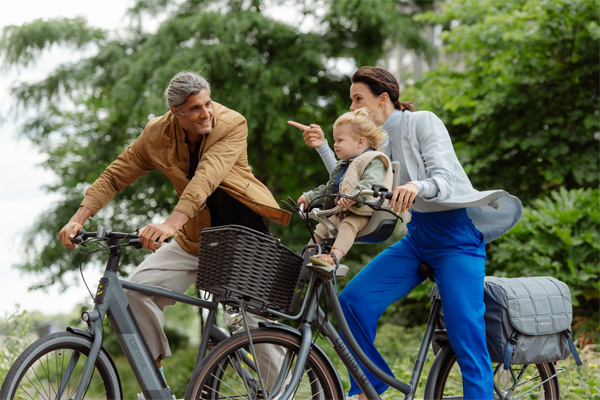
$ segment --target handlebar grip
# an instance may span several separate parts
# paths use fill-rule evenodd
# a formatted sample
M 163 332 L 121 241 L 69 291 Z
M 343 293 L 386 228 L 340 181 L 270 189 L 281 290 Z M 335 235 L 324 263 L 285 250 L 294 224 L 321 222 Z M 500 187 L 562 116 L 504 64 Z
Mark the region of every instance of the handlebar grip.
M 385 186 L 379 184 L 376 184 L 372 185 L 373 196 L 376 197 L 383 197 L 388 200 L 392 198 L 393 194 L 393 190 L 390 190 Z
M 84 239 L 87 232 L 83 229 L 82 229 L 78 231 L 75 237 L 71 239 L 71 242 L 76 244 L 80 244 L 84 242 Z
M 128 245 L 131 245 L 137 248 L 139 248 L 143 247 L 142 243 L 140 238 L 137 238 L 129 240 Z M 170 238 L 166 238 L 163 242 L 163 244 L 171 242 L 173 238 L 169 237 Z

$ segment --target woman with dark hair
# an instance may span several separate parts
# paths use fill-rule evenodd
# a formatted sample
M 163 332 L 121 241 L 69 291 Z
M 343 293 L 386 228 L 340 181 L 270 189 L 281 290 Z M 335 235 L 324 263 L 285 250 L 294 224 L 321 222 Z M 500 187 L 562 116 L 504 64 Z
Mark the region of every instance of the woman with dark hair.
M 392 161 L 399 161 L 400 186 L 395 188 L 390 208 L 399 214 L 410 209 L 411 217 L 406 236 L 379 254 L 351 280 L 340 295 L 340 302 L 353 334 L 370 359 L 384 371 L 391 371 L 373 344 L 376 333 L 378 319 L 391 304 L 405 296 L 426 278 L 418 272 L 419 265 L 424 262 L 432 266 L 444 307 L 444 316 L 450 342 L 457 355 L 463 378 L 464 399 L 493 399 L 493 373 L 486 343 L 483 294 L 486 256 L 485 245 L 511 229 L 521 217 L 522 207 L 519 199 L 502 190 L 477 191 L 472 186 L 454 151 L 448 131 L 440 119 L 429 111 L 415 111 L 411 104 L 399 101 L 399 83 L 385 68 L 363 67 L 354 73 L 350 90 L 351 110 L 363 107 L 368 108 L 373 121 L 388 132 L 388 140 L 381 146 Z M 336 161 L 318 125 L 306 126 L 290 121 L 293 126 L 303 129 L 305 143 L 317 149 L 328 169 Z M 383 393 L 389 386 L 365 371 L 379 394 Z M 350 396 L 366 399 L 357 383 L 351 378 Z

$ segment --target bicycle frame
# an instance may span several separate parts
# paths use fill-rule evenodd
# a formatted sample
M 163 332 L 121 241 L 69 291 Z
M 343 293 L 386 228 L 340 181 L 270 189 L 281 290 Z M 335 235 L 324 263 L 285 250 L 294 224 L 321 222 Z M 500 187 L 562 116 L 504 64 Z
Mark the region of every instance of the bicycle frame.
M 319 331 L 329 342 L 338 356 L 368 399 L 381 399 L 358 362 L 358 361 L 377 378 L 405 395 L 405 399 L 414 400 L 419 381 L 424 367 L 428 351 L 434 340 L 438 341 L 438 334 L 436 328 L 442 309 L 441 299 L 432 299 L 430 313 L 413 368 L 410 380 L 408 383 L 399 380 L 382 370 L 369 359 L 355 339 L 347 323 L 339 302 L 333 280 L 323 281 L 313 272 L 302 306 L 301 312 L 296 317 L 277 313 L 282 319 L 302 321 L 296 331 L 301 343 L 297 356 L 295 368 L 285 390 L 274 399 L 292 399 L 295 388 L 300 379 L 312 347 L 314 330 Z M 318 304 L 322 292 L 325 296 L 344 339 L 340 335 L 338 331 L 328 319 L 325 310 Z M 494 380 L 494 391 L 500 400 L 511 397 L 513 387 L 505 393 Z M 555 377 L 563 371 L 558 370 L 555 374 L 531 388 L 529 392 Z M 439 337 L 440 351 L 443 346 L 449 346 L 449 341 L 443 335 Z M 243 309 L 244 305 L 257 306 L 249 302 L 240 300 L 239 305 Z M 267 328 L 276 329 L 282 329 L 276 324 L 264 324 Z M 245 333 L 250 336 L 248 326 Z M 516 383 L 521 380 L 517 378 Z M 310 247 L 306 246 L 305 251 Z
M 335 351 L 368 399 L 380 399 L 380 397 L 357 362 L 360 361 L 368 371 L 387 384 L 406 395 L 405 399 L 413 400 L 424 365 L 427 353 L 434 336 L 435 327 L 441 311 L 441 304 L 440 300 L 434 300 L 429 318 L 409 383 L 402 382 L 378 368 L 368 357 L 360 347 L 352 334 L 344 316 L 332 281 L 328 281 L 308 291 L 301 325 L 297 328 L 302 339 L 302 345 L 297 358 L 295 371 L 286 390 L 277 397 L 277 399 L 285 399 L 292 398 L 295 386 L 293 382 L 298 382 L 307 360 L 312 341 L 312 331 L 311 326 L 319 330 L 332 345 Z M 345 339 L 343 340 L 338 331 L 328 319 L 326 313 L 318 303 L 319 296 L 322 291 L 324 292 L 335 318 Z M 313 287 L 314 280 L 309 287 Z
M 268 398 L 276 400 L 286 400 L 292 398 L 302 380 L 305 369 L 312 352 L 318 353 L 322 363 L 329 364 L 327 369 L 335 371 L 334 365 L 315 342 L 313 333 L 322 334 L 326 338 L 365 396 L 370 399 L 381 399 L 365 373 L 366 370 L 383 382 L 405 395 L 405 399 L 414 400 L 429 348 L 433 344 L 439 345 L 433 365 L 434 369 L 448 366 L 455 361 L 455 356 L 444 330 L 437 329 L 442 309 L 440 297 L 432 299 L 430 313 L 413 368 L 409 382 L 402 382 L 381 369 L 371 361 L 361 348 L 351 332 L 338 299 L 333 276 L 342 277 L 348 271 L 347 267 L 342 268 L 309 264 L 311 256 L 328 251 L 336 233 L 330 229 L 330 238 L 323 239 L 320 244 L 310 244 L 304 247 L 301 254 L 304 261 L 290 310 L 300 309 L 296 315 L 289 315 L 269 309 L 265 304 L 252 300 L 252 294 L 224 299 L 225 303 L 235 303 L 245 314 L 245 307 L 276 316 L 283 320 L 298 321 L 298 328 L 285 327 L 274 323 L 260 323 L 267 330 L 257 333 L 263 346 L 272 343 L 279 345 L 284 339 L 277 333 L 268 332 L 278 330 L 293 335 L 287 343 L 294 343 L 279 369 L 278 380 L 271 391 L 278 394 Z M 209 392 L 220 390 L 207 381 L 207 377 L 215 377 L 215 371 L 226 373 L 221 369 L 224 357 L 237 357 L 237 352 L 249 351 L 256 360 L 252 334 L 244 319 L 245 332 L 233 338 L 228 343 L 218 347 L 218 355 L 209 358 L 200 367 L 195 376 L 194 396 L 206 386 Z M 517 377 L 511 368 L 508 372 L 512 378 L 508 386 L 500 386 L 495 380 L 492 387 L 499 399 L 512 398 L 513 390 L 522 386 L 521 377 L 526 369 L 526 364 Z M 304 220 L 308 228 L 312 229 L 309 218 L 322 222 L 337 209 L 304 211 L 302 207 L 291 206 Z M 545 369 L 543 382 L 533 377 L 534 386 L 526 386 L 523 395 L 553 379 L 557 374 L 553 368 Z M 442 376 L 439 369 L 432 379 L 434 386 L 426 385 L 425 396 L 432 396 L 427 392 L 445 388 L 445 381 L 435 381 L 438 377 L 447 378 L 447 369 Z M 331 309 L 339 328 L 340 334 L 327 317 L 326 310 L 318 303 L 322 293 L 329 303 L 327 310 Z M 425 263 L 419 266 L 420 274 L 433 280 L 432 269 Z M 328 388 L 334 386 L 336 377 L 329 376 L 322 379 Z M 289 371 L 289 357 L 295 357 L 294 369 Z M 254 379 L 263 385 L 260 370 Z M 558 394 L 558 386 L 549 388 L 551 393 Z M 236 370 L 232 383 L 240 375 Z M 338 389 L 343 389 L 338 377 Z M 255 392 L 248 391 L 249 397 L 253 396 Z M 267 393 L 262 385 L 261 393 Z M 300 304 L 302 292 L 305 296 Z M 532 379 L 526 377 L 526 383 Z M 305 285 L 299 290 L 300 284 Z M 543 371 L 536 365 L 537 370 Z
M 324 333 L 333 344 L 335 350 L 350 372 L 367 398 L 378 400 L 379 396 L 360 367 L 356 363 L 356 358 L 363 364 L 365 368 L 382 381 L 406 395 L 405 399 L 413 400 L 423 368 L 429 347 L 433 339 L 435 327 L 440 314 L 441 304 L 440 300 L 435 300 L 432 304 L 430 313 L 410 380 L 408 384 L 397 379 L 382 370 L 371 361 L 358 344 L 352 334 L 345 318 L 332 283 L 328 282 L 324 288 L 333 313 L 347 344 L 347 348 L 341 337 L 330 322 L 324 323 Z M 322 309 L 319 307 L 320 319 L 326 318 Z M 349 347 L 352 353 L 348 352 Z
M 116 272 L 121 255 L 121 249 L 114 241 L 113 246 L 108 246 L 109 258 L 105 272 L 100 280 L 94 300 L 95 305 L 94 310 L 82 313 L 82 319 L 87 323 L 93 339 L 92 349 L 90 353 L 83 372 L 83 376 L 76 395 L 76 400 L 81 398 L 102 345 L 103 336 L 102 332 L 104 317 L 107 317 L 114 331 L 146 399 L 172 399 L 172 394 L 161 374 L 131 310 L 124 289 L 140 292 L 149 295 L 162 297 L 209 310 L 206 325 L 207 329 L 203 332 L 196 362 L 197 366 L 206 354 L 210 336 L 223 340 L 227 335 L 214 327 L 218 303 L 176 293 L 165 289 L 139 284 L 118 278 Z M 111 244 L 111 239 L 107 239 L 107 243 Z M 68 376 L 62 380 L 67 381 Z

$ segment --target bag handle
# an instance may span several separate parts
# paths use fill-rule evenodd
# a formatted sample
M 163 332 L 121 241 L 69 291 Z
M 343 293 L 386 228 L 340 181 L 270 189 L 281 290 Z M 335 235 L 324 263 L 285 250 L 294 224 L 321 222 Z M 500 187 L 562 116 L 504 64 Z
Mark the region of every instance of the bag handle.
M 577 366 L 581 366 L 582 362 L 574 344 L 572 337 L 572 331 L 568 330 L 565 332 L 568 338 L 568 340 L 569 348 L 577 365 Z
M 504 357 L 504 368 L 505 370 L 509 370 L 510 366 L 510 361 L 514 352 L 514 346 L 516 345 L 517 341 L 517 332 L 515 331 L 511 336 L 506 346 Z

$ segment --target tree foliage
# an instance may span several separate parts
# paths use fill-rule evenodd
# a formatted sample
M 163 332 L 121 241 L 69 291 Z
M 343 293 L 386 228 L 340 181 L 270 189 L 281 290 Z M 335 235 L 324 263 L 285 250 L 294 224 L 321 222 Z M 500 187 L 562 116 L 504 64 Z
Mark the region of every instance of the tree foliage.
M 332 121 L 348 107 L 349 78 L 335 67 L 341 63 L 375 65 L 385 54 L 387 44 L 399 42 L 425 56 L 433 54 L 418 33 L 422 24 L 440 24 L 444 27 L 442 63 L 405 94 L 406 99 L 416 99 L 417 108 L 433 110 L 447 123 L 460 159 L 478 189 L 501 187 L 520 197 L 526 205 L 558 188 L 598 187 L 599 76 L 598 53 L 599 43 L 598 8 L 586 0 L 447 0 L 437 9 L 412 20 L 409 15 L 433 9 L 434 1 L 389 0 L 372 3 L 358 0 L 254 1 L 139 1 L 129 11 L 131 24 L 125 33 L 108 32 L 91 27 L 82 19 L 39 20 L 22 26 L 5 27 L 0 43 L 0 54 L 4 66 L 24 68 L 34 63 L 42 52 L 53 46 L 65 46 L 73 51 L 73 60 L 56 68 L 41 82 L 18 82 L 12 90 L 16 102 L 28 117 L 23 131 L 48 158 L 46 164 L 60 179 L 48 189 L 59 194 L 61 199 L 43 214 L 28 234 L 27 260 L 20 268 L 40 275 L 44 285 L 59 283 L 78 265 L 79 253 L 62 249 L 55 235 L 77 207 L 87 186 L 141 131 L 149 119 L 167 111 L 161 95 L 169 79 L 182 68 L 200 71 L 213 84 L 213 99 L 245 114 L 249 123 L 248 152 L 255 174 L 270 187 L 277 199 L 296 196 L 327 178 L 317 153 L 303 145 L 299 132 L 285 123 L 289 119 L 320 124 L 330 138 Z M 150 173 L 119 194 L 86 228 L 94 230 L 94 223 L 120 230 L 132 229 L 169 214 L 177 200 L 171 185 L 160 173 Z M 272 19 L 265 10 L 274 5 L 287 7 L 312 22 L 312 30 L 300 29 Z M 289 229 L 271 225 L 287 246 L 297 250 L 309 239 L 304 227 L 296 220 Z M 401 311 L 421 309 L 429 287 L 421 286 L 391 314 L 400 319 L 423 314 Z M 346 259 L 355 272 L 389 242 L 378 246 L 355 246 Z M 489 246 L 492 269 L 509 262 L 493 249 L 503 238 Z M 140 262 L 143 252 L 126 253 L 124 262 L 130 265 Z M 155 31 L 145 30 L 146 22 L 154 18 L 160 20 Z
M 36 61 L 40 53 L 52 46 L 66 46 L 73 51 L 73 61 L 61 65 L 39 82 L 19 82 L 12 90 L 20 110 L 28 113 L 24 133 L 49 159 L 43 164 L 59 177 L 48 189 L 60 195 L 60 200 L 42 215 L 27 235 L 27 261 L 20 266 L 23 270 L 41 275 L 44 285 L 64 282 L 65 273 L 76 268 L 80 254 L 64 250 L 56 238 L 57 233 L 78 207 L 85 189 L 120 152 L 139 135 L 149 119 L 167 111 L 163 98 L 164 89 L 173 75 L 183 69 L 199 71 L 211 82 L 213 99 L 240 112 L 248 119 L 248 153 L 255 175 L 269 187 L 277 199 L 293 197 L 325 180 L 327 175 L 315 151 L 305 146 L 298 131 L 285 123 L 289 119 L 322 125 L 327 135 L 331 134 L 331 124 L 340 113 L 347 110 L 349 78 L 334 67 L 339 60 L 354 62 L 354 52 L 361 64 L 374 64 L 385 54 L 385 32 L 394 32 L 395 20 L 402 19 L 406 29 L 417 26 L 406 15 L 427 8 L 433 1 L 420 2 L 400 0 L 382 2 L 385 12 L 358 1 L 245 1 L 187 0 L 176 2 L 156 0 L 135 2 L 129 12 L 131 24 L 125 33 L 108 32 L 88 26 L 83 19 L 38 20 L 21 26 L 9 26 L 4 29 L 0 43 L 0 55 L 5 66 L 23 68 Z M 130 230 L 170 214 L 177 200 L 171 184 L 159 173 L 150 173 L 124 190 L 85 227 L 92 230 L 95 223 L 117 230 Z M 285 6 L 314 21 L 314 28 L 305 32 L 269 17 L 264 11 L 274 5 Z M 300 248 L 309 239 L 305 227 L 298 223 L 288 229 L 271 225 L 290 247 Z M 126 264 L 137 264 L 145 254 L 128 251 L 123 257 Z M 425 42 L 412 33 L 409 38 L 412 45 L 425 54 Z M 159 20 L 158 29 L 146 31 L 147 20 Z
M 420 105 L 438 112 L 448 126 L 462 161 L 473 183 L 480 188 L 503 187 L 526 202 L 557 188 L 598 187 L 599 181 L 600 82 L 600 66 L 598 59 L 600 44 L 599 11 L 598 2 L 586 0 L 447 0 L 437 13 L 430 12 L 418 18 L 422 21 L 443 25 L 445 62 L 429 74 L 419 87 L 421 94 Z
M 580 0 L 446 0 L 437 11 L 417 16 L 418 20 L 443 26 L 443 53 L 440 64 L 405 94 L 417 98 L 417 108 L 434 110 L 447 125 L 459 157 L 475 187 L 479 189 L 503 188 L 519 197 L 525 205 L 524 216 L 514 229 L 488 246 L 487 274 L 510 276 L 551 275 L 569 284 L 578 315 L 597 318 L 598 268 L 598 208 L 600 116 L 599 96 L 600 84 L 600 65 L 598 61 L 600 43 L 599 10 L 597 2 Z M 427 293 L 426 288 L 420 287 L 410 295 L 404 309 L 416 308 Z
M 27 346 L 32 338 L 30 334 L 34 327 L 34 325 L 29 314 L 25 311 L 21 311 L 19 305 L 16 305 L 13 311 L 6 311 L 4 315 L 0 318 L 0 331 L 3 337 L 3 345 L 0 351 L 0 376 L 5 377 L 12 366 L 15 360 Z
M 572 290 L 579 315 L 597 318 L 598 234 L 599 229 L 597 192 L 590 191 L 598 188 L 600 176 L 599 169 L 600 110 L 598 93 L 600 89 L 600 65 L 598 61 L 600 43 L 599 10 L 597 2 L 582 0 L 445 0 L 438 9 L 414 17 L 420 21 L 443 26 L 443 46 L 439 64 L 402 95 L 407 100 L 415 99 L 416 108 L 434 111 L 447 125 L 459 158 L 475 187 L 481 189 L 502 188 L 518 196 L 526 207 L 524 218 L 511 232 L 488 245 L 487 275 L 552 275 L 568 283 Z M 383 316 L 393 322 L 423 322 L 420 311 L 430 289 L 429 284 L 417 287 L 407 298 L 391 307 L 394 311 Z

